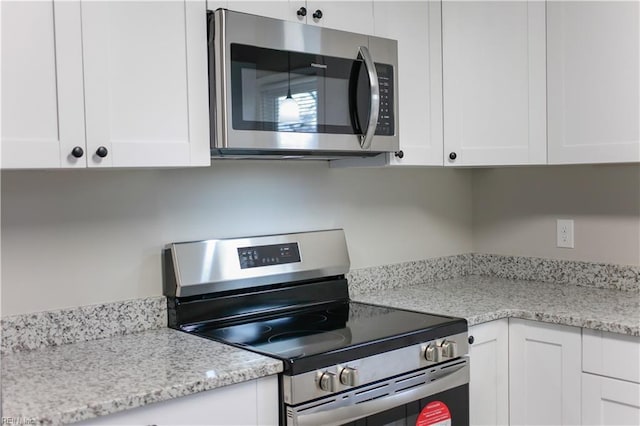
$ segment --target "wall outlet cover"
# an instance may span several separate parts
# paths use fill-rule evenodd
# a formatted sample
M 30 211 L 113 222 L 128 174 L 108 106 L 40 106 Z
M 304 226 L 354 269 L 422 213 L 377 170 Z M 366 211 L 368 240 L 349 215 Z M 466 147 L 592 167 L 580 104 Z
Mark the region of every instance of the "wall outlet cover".
M 574 248 L 574 221 L 571 219 L 557 219 L 557 247 L 562 248 Z

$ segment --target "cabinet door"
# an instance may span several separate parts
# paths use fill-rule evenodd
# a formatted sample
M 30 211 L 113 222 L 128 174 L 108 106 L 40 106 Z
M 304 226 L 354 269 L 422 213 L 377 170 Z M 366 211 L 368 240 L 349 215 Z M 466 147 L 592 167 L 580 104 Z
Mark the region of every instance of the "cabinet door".
M 82 17 L 88 166 L 181 166 L 210 164 L 206 29 L 206 2 L 202 0 L 164 1 L 87 1 L 82 3 Z M 107 155 L 102 158 L 96 155 L 100 147 L 106 148 Z
M 474 341 L 469 350 L 471 362 L 469 392 L 470 390 L 470 420 L 472 425 L 505 425 L 509 423 L 508 369 L 509 365 L 508 328 L 508 320 L 504 319 L 469 327 L 469 335 L 474 337 Z
M 393 155 L 389 156 L 389 165 L 442 165 L 443 140 L 442 135 L 442 96 L 441 1 L 404 1 L 400 2 L 376 1 L 374 7 L 375 36 L 398 40 L 398 56 L 399 106 L 398 129 L 400 137 L 400 149 L 404 154 L 402 158 Z
M 640 4 L 636 1 L 572 2 L 547 2 L 548 36 L 548 112 L 549 164 L 585 163 L 634 162 L 640 161 L 640 50 Z
M 546 107 L 545 2 L 533 1 L 466 2 L 448 1 L 442 4 L 444 133 L 444 165 L 506 165 L 546 163 Z
M 583 373 L 582 378 L 582 425 L 640 425 L 640 384 L 623 381 L 595 375 Z
M 278 424 L 278 388 L 277 375 L 262 378 L 219 388 L 144 406 L 81 422 L 79 425 L 147 425 L 151 424 L 160 425 L 218 425 L 222 426 L 239 425 L 262 425 L 269 426 Z
M 307 23 L 324 27 L 364 34 L 374 34 L 373 1 L 345 1 L 313 0 L 307 0 Z M 320 19 L 313 18 L 313 14 L 317 11 L 321 11 L 322 15 Z
M 231 10 L 278 19 L 289 20 L 295 20 L 297 16 L 290 13 L 290 2 L 286 0 L 274 0 L 270 1 L 260 0 L 253 1 L 235 0 L 228 0 L 228 8 Z
M 80 6 L 79 1 L 2 1 L 1 6 L 2 103 L 1 168 L 37 168 L 86 167 L 86 155 L 76 159 L 70 154 L 75 146 L 85 149 Z
M 512 319 L 510 320 L 509 339 L 510 363 L 509 367 L 510 383 L 510 422 L 511 426 L 524 425 L 580 425 L 581 381 L 581 332 L 579 328 Z

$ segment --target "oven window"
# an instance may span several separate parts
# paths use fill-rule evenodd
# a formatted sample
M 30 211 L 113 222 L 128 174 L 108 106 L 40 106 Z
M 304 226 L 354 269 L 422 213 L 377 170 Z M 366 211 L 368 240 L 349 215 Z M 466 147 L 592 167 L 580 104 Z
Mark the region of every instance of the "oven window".
M 439 421 L 436 417 L 431 417 L 437 422 L 436 425 L 469 426 L 469 396 L 468 383 L 461 386 L 441 392 L 435 395 L 425 398 L 378 413 L 346 424 L 349 426 L 414 426 L 424 424 L 430 425 L 435 423 L 425 421 L 425 412 L 421 418 L 421 414 L 429 404 L 438 404 L 445 407 L 449 415 L 443 415 Z
M 369 98 L 368 78 L 360 60 L 339 58 L 262 48 L 231 43 L 232 127 L 238 130 L 251 130 L 314 133 L 362 134 L 362 123 L 368 122 Z

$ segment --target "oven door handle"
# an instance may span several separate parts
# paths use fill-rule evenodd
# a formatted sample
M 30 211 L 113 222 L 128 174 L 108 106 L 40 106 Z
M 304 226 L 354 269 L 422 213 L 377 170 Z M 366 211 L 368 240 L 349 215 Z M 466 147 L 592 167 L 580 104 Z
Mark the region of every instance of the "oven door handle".
M 304 426 L 328 426 L 341 425 L 415 401 L 464 385 L 469 383 L 469 364 L 468 360 L 463 364 L 452 368 L 449 373 L 437 379 L 401 392 L 365 402 L 324 411 L 318 411 L 306 414 L 302 413 L 293 413 L 293 417 L 288 419 L 287 425 Z
M 358 57 L 362 59 L 366 69 L 370 85 L 370 103 L 369 120 L 366 132 L 362 135 L 360 135 L 360 145 L 362 149 L 367 150 L 370 148 L 376 129 L 379 116 L 379 105 L 380 101 L 379 88 L 379 84 L 375 64 L 367 47 L 365 46 L 359 46 Z

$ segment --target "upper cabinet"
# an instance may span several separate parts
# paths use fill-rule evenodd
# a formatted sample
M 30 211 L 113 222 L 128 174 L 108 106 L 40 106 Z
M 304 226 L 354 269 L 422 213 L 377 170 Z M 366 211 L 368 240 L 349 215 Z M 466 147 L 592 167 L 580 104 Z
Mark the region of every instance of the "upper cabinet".
M 80 2 L 57 2 L 1 1 L 1 11 L 2 99 L 1 168 L 39 168 L 86 167 L 83 86 Z
M 548 96 L 548 130 L 549 164 L 630 162 L 640 161 L 640 29 L 640 5 L 637 1 L 577 2 L 547 2 Z
M 149 167 L 210 165 L 205 1 L 176 1 L 146 2 L 68 1 L 38 2 L 2 2 L 2 9 L 2 168 L 81 167 Z
M 82 5 L 82 21 L 88 163 L 93 166 L 173 166 L 206 165 L 210 164 L 209 143 L 208 88 L 205 1 L 184 1 L 122 2 L 88 1 Z M 102 158 L 100 151 L 108 154 Z
M 444 115 L 444 164 L 458 166 L 538 164 L 546 164 L 546 111 L 545 2 L 536 1 L 510 2 L 461 2 L 447 1 L 442 4 L 443 91 Z
M 398 40 L 398 92 L 399 105 L 398 128 L 400 139 L 400 151 L 395 155 L 389 155 L 388 164 L 394 166 L 441 166 L 443 149 L 442 120 L 442 78 L 441 33 L 441 3 L 437 1 L 416 1 L 380 2 L 376 1 L 374 5 L 375 31 L 376 36 Z
M 226 8 L 236 11 L 319 26 L 365 34 L 373 34 L 374 27 L 373 22 L 373 0 L 350 1 L 306 0 L 244 1 L 232 0 L 228 1 L 210 0 L 207 5 L 208 9 Z

